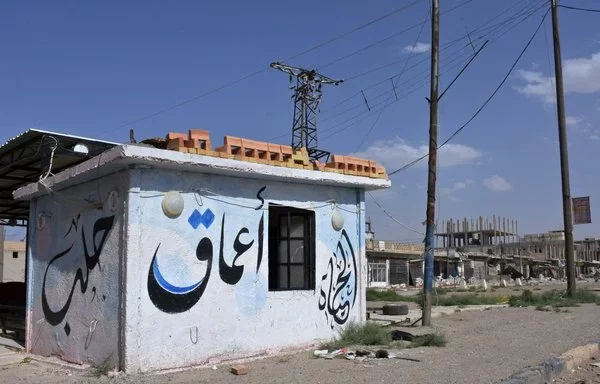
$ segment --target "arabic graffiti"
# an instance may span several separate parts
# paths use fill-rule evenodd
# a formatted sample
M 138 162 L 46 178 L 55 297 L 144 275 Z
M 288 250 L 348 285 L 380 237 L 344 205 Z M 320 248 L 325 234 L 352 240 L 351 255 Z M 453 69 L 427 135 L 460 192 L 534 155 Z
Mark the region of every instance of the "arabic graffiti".
M 336 249 L 328 262 L 326 274 L 322 276 L 319 304 L 319 309 L 325 312 L 326 319 L 333 330 L 334 323 L 340 325 L 345 324 L 349 317 L 350 311 L 355 302 L 357 290 L 357 268 L 356 264 L 355 253 L 346 231 L 342 230 L 341 237 L 337 244 Z
M 107 238 L 114 222 L 114 216 L 104 217 L 96 220 L 93 226 L 92 242 L 94 251 L 90 253 L 86 242 L 85 229 L 82 224 L 81 237 L 86 268 L 84 273 L 81 267 L 77 269 L 66 302 L 57 310 L 52 309 L 47 296 L 46 288 L 47 276 L 51 266 L 58 260 L 70 254 L 74 247 L 75 243 L 71 244 L 68 248 L 54 256 L 49 262 L 44 273 L 42 285 L 42 309 L 46 320 L 53 326 L 60 324 L 65 318 L 70 307 L 77 284 L 79 283 L 81 293 L 85 294 L 88 288 L 90 272 L 94 270 L 97 266 L 101 271 L 100 257 Z M 71 226 L 69 232 L 73 229 L 77 230 L 79 222 L 79 216 L 71 222 Z M 71 328 L 67 321 L 63 329 L 68 336 L 70 334 Z M 94 297 L 96 291 L 94 286 Z
M 196 251 L 196 257 L 201 261 L 206 261 L 206 271 L 204 277 L 192 285 L 180 287 L 169 283 L 160 271 L 157 259 L 160 244 L 156 247 L 149 270 L 147 285 L 150 298 L 155 307 L 166 313 L 174 314 L 184 312 L 192 308 L 201 298 L 206 288 L 210 278 L 213 260 L 213 243 L 209 238 L 203 237 L 198 244 Z M 250 234 L 249 228 L 244 227 L 239 230 L 232 245 L 235 254 L 229 266 L 225 260 L 224 252 L 225 242 L 225 214 L 222 215 L 219 252 L 219 275 L 222 281 L 230 285 L 238 284 L 244 273 L 244 266 L 236 264 L 239 258 L 254 246 L 254 240 L 244 244 L 240 239 L 241 235 Z M 258 232 L 257 275 L 260 268 L 263 250 L 264 213 L 259 221 Z
M 196 249 L 196 257 L 201 261 L 206 261 L 207 265 L 205 275 L 200 281 L 190 286 L 182 287 L 178 287 L 171 284 L 162 276 L 157 263 L 157 254 L 160 247 L 160 243 L 156 248 L 149 271 L 147 286 L 148 292 L 151 300 L 156 307 L 162 311 L 168 313 L 180 313 L 186 311 L 196 304 L 204 292 L 208 283 L 211 271 L 213 254 L 213 247 L 212 242 L 205 237 L 200 240 Z
M 261 195 L 266 189 L 266 186 L 264 186 L 258 190 L 256 197 L 261 202 L 259 206 L 254 209 L 256 210 L 261 210 L 264 205 L 265 200 L 264 199 Z

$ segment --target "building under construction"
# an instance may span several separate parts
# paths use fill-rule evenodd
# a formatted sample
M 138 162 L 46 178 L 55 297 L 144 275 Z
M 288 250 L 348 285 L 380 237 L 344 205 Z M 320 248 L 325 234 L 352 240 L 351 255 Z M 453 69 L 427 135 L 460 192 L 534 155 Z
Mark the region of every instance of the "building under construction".
M 436 248 L 455 248 L 473 246 L 480 246 L 483 253 L 490 253 L 486 250 L 493 246 L 497 246 L 505 244 L 518 243 L 519 239 L 518 230 L 518 224 L 517 220 L 507 218 L 494 215 L 491 219 L 485 218 L 481 216 L 474 220 L 465 218 L 456 220 L 452 219 L 443 221 L 441 227 L 437 225 L 436 240 Z
M 456 277 L 467 279 L 510 279 L 516 272 L 526 278 L 542 276 L 556 278 L 564 277 L 565 244 L 563 231 L 550 231 L 546 233 L 519 235 L 518 220 L 495 215 L 490 218 L 479 217 L 475 219 L 443 220 L 436 233 L 436 248 L 434 254 L 434 277 L 445 279 Z M 367 223 L 366 250 L 368 261 L 368 276 L 369 286 L 376 287 L 399 285 L 419 285 L 423 277 L 423 244 L 377 240 L 369 220 Z M 585 275 L 600 270 L 600 240 L 590 238 L 575 242 L 575 255 L 578 275 Z

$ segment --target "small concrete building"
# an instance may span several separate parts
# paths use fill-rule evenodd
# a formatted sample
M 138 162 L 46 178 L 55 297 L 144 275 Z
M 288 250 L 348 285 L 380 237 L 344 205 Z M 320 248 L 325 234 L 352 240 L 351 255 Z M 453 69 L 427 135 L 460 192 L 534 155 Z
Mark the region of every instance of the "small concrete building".
M 369 170 L 351 166 L 352 158 L 339 159 L 327 171 L 319 165 L 276 164 L 271 153 L 266 161 L 248 158 L 242 147 L 242 155 L 233 155 L 228 148 L 218 153 L 202 148 L 173 148 L 178 151 L 135 145 L 121 145 L 37 183 L 22 187 L 13 194 L 17 200 L 30 200 L 26 343 L 26 351 L 46 356 L 54 355 L 71 362 L 96 364 L 107 362 L 118 369 L 135 373 L 213 363 L 301 347 L 336 336 L 340 328 L 351 322 L 364 322 L 366 278 L 364 192 L 391 186 L 386 176 L 368 176 Z

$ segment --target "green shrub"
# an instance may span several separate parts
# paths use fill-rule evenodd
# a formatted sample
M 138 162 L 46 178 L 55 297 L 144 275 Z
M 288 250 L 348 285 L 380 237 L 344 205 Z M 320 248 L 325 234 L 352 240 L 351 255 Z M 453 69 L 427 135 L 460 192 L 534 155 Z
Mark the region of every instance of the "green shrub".
M 392 341 L 390 331 L 374 323 L 366 323 L 362 325 L 355 323 L 349 323 L 341 332 L 338 338 L 336 338 L 328 342 L 321 344 L 320 348 L 330 350 L 352 345 L 388 345 Z
M 565 307 L 575 307 L 582 303 L 600 303 L 600 296 L 588 291 L 579 290 L 571 297 L 567 296 L 566 291 L 559 291 L 555 290 L 537 294 L 532 293 L 530 290 L 524 290 L 520 296 L 512 296 L 509 300 L 509 305 L 513 307 L 544 306 L 551 306 L 556 308 Z
M 435 347 L 442 347 L 446 345 L 447 341 L 444 334 L 428 334 L 421 336 L 416 336 L 411 343 L 410 347 L 414 348 L 421 347 L 426 347 L 430 346 Z

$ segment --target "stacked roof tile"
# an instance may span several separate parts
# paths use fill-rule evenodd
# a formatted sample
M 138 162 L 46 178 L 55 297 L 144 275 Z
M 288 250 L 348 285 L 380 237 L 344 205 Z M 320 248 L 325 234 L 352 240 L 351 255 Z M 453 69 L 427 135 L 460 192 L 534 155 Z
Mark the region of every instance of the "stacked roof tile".
M 208 130 L 189 129 L 189 134 L 169 132 L 167 136 L 167 149 L 194 154 L 217 157 L 284 167 L 339 173 L 349 175 L 387 179 L 385 168 L 370 160 L 354 157 L 335 154 L 331 156 L 331 161 L 327 163 L 316 161 L 311 162 L 306 148 L 295 150 L 290 146 L 252 140 L 231 136 L 225 136 L 223 145 L 214 149 L 210 137 Z

